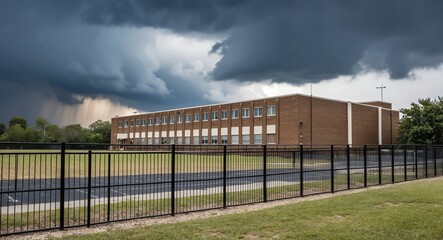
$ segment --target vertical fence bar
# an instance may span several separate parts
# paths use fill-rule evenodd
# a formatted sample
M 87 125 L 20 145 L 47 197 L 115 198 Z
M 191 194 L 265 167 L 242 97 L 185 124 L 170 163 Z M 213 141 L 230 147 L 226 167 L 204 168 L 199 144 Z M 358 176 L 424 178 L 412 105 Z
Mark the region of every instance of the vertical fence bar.
M 428 156 L 427 152 L 428 148 L 426 147 L 424 148 L 425 162 L 425 178 L 428 178 Z
M 404 180 L 407 181 L 407 146 L 404 146 Z
M 303 176 L 304 178 L 303 173 L 303 145 L 300 145 L 300 195 L 302 198 L 304 194 L 304 190 L 303 183 L 304 181 Z
M 382 183 L 382 160 L 381 145 L 378 145 L 378 164 L 379 170 L 378 168 L 379 172 L 379 185 L 383 184 Z
M 364 187 L 367 187 L 367 145 L 364 145 L 363 153 L 364 155 Z
M 175 216 L 175 158 L 176 152 L 175 154 L 176 149 L 175 148 L 175 144 L 172 144 L 171 155 L 171 215 L 174 216 Z
M 64 205 L 65 201 L 65 148 L 66 150 L 65 142 L 62 142 L 61 145 L 61 150 L 60 177 L 60 217 L 59 221 L 60 221 L 59 225 L 60 230 L 64 230 L 64 221 L 65 209 Z
M 263 201 L 266 202 L 267 202 L 267 149 L 266 145 L 263 145 Z
M 414 150 L 415 158 L 414 156 L 415 161 L 415 165 L 414 163 L 415 169 L 415 179 L 418 179 L 418 154 L 417 145 L 414 146 Z
M 108 177 L 107 194 L 107 206 L 108 204 L 107 211 L 107 221 L 109 224 L 110 220 L 110 209 L 111 203 L 110 199 L 111 185 L 111 153 L 108 153 Z
M 437 176 L 437 160 L 436 153 L 437 155 L 436 150 L 436 149 L 437 148 L 433 147 L 433 154 L 434 160 L 433 158 L 434 162 L 434 176 Z
M 391 177 L 392 183 L 395 183 L 395 165 L 394 167 L 395 161 L 395 154 L 394 145 L 391 145 Z
M 227 147 L 225 144 L 223 147 L 223 208 L 226 209 L 227 207 Z
M 331 192 L 334 193 L 334 145 L 331 145 L 330 154 L 331 152 L 331 174 L 330 172 L 331 176 Z
M 346 149 L 347 161 L 347 189 L 350 190 L 350 145 L 348 144 Z
M 88 152 L 88 173 L 87 192 L 87 227 L 90 227 L 91 223 L 91 190 L 92 170 L 92 152 L 90 149 Z

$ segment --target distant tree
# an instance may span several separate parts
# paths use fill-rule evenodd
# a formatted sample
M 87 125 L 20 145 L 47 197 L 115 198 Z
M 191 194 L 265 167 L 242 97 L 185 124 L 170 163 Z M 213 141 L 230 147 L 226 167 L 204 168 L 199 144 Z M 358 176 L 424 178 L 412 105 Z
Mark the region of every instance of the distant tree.
M 6 128 L 5 124 L 0 122 L 0 136 L 3 135 L 6 129 Z
M 62 133 L 63 131 L 63 136 L 62 140 L 69 143 L 77 143 L 81 142 L 81 136 L 82 128 L 80 124 L 71 124 L 73 125 L 69 125 L 63 128 Z
M 436 100 L 432 100 L 429 98 L 423 99 L 419 99 L 417 103 L 412 103 L 409 109 L 405 108 L 400 110 L 403 116 L 399 124 L 399 135 L 398 142 L 406 144 L 443 144 L 443 98 L 439 96 Z
M 102 143 L 103 141 L 103 137 L 100 133 L 96 133 L 88 129 L 83 129 L 82 132 L 81 142 L 84 143 Z
M 111 123 L 108 121 L 96 120 L 98 121 L 93 122 L 89 127 L 89 129 L 96 133 L 100 134 L 102 137 L 102 141 L 99 141 L 105 143 L 110 143 L 111 133 Z
M 13 127 L 13 126 L 18 124 L 19 125 L 24 129 L 26 129 L 27 125 L 27 121 L 23 117 L 17 116 L 15 116 L 11 118 L 9 122 L 9 127 Z
M 38 135 L 38 141 L 45 142 L 46 142 L 46 136 L 47 136 L 46 132 L 48 125 L 49 127 L 49 122 L 45 119 L 41 117 L 37 117 L 36 122 L 34 128 L 37 131 Z
M 18 142 L 35 142 L 37 137 L 36 131 L 31 128 L 24 129 L 20 124 L 16 124 L 11 127 L 9 127 L 1 137 L 0 139 L 1 141 Z
M 45 141 L 48 142 L 59 142 L 63 141 L 63 133 L 62 131 L 58 125 L 49 125 L 46 129 L 46 134 Z

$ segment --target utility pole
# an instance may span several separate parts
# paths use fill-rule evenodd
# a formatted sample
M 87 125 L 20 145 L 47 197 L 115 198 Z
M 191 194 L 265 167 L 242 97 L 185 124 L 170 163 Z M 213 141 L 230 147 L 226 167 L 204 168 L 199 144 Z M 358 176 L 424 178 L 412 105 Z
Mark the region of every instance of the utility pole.
M 384 89 L 387 87 L 383 85 L 383 82 L 380 87 L 376 87 L 376 89 L 380 89 L 381 93 L 381 100 L 383 103 L 383 89 Z

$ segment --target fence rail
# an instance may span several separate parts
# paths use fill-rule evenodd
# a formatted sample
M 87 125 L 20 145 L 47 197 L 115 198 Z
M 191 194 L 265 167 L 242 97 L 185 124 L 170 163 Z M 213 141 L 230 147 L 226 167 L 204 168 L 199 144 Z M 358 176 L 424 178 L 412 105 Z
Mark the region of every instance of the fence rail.
M 443 175 L 443 146 L 419 145 L 400 145 L 360 146 L 338 145 L 319 146 L 237 145 L 130 145 L 121 146 L 72 144 L 8 144 L 0 144 L 0 236 L 21 233 L 92 225 L 132 219 L 169 215 L 284 199 L 353 189 Z

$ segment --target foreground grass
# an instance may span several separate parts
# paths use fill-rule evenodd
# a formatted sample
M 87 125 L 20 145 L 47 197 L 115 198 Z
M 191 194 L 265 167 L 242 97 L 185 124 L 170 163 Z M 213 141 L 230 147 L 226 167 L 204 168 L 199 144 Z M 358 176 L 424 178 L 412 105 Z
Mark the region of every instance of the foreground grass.
M 65 237 L 65 239 L 206 239 L 267 239 L 271 238 L 302 239 L 431 239 L 443 239 L 443 221 L 441 217 L 443 213 L 443 178 L 426 181 L 414 182 L 397 185 L 392 185 L 386 188 L 330 198 L 321 200 L 298 203 L 255 212 L 223 216 L 174 224 L 163 224 L 124 230 L 116 230 L 98 234 Z

